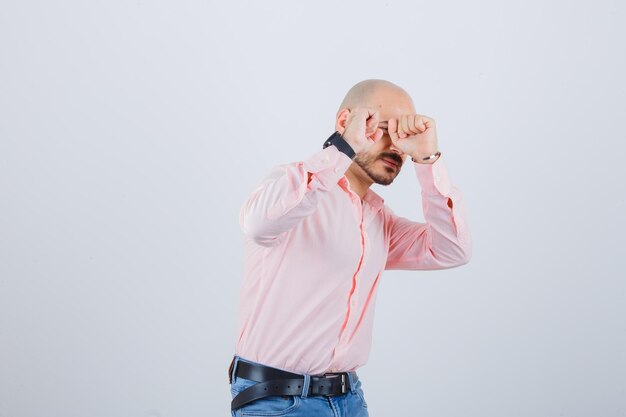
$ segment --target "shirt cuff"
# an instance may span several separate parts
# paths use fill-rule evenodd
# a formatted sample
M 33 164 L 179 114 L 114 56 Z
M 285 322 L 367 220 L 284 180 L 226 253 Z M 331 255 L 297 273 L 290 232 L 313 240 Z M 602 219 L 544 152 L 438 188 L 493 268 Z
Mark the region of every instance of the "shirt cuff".
M 318 180 L 322 187 L 326 189 L 337 184 L 339 180 L 343 177 L 345 173 L 353 161 L 347 155 L 340 151 L 334 146 L 330 146 L 318 152 L 304 161 L 304 167 L 308 172 L 312 173 L 314 178 Z
M 441 154 L 435 162 L 431 164 L 426 164 L 414 162 L 413 163 L 423 194 L 430 195 L 438 195 L 449 196 L 451 189 L 451 184 L 446 166 L 443 160 L 443 154 Z

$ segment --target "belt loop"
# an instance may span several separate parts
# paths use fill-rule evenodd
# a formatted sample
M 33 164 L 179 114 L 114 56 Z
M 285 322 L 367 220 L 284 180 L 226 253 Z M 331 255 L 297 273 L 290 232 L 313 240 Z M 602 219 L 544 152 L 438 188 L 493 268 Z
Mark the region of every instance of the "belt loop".
M 355 373 L 353 372 L 347 372 L 349 380 L 350 387 L 350 391 L 353 395 L 356 391 L 356 390 L 355 386 L 356 384 L 355 377 Z
M 308 397 L 308 395 L 311 377 L 310 374 L 304 374 L 304 379 L 302 392 L 301 397 L 304 398 Z
M 232 368 L 232 370 L 230 376 L 230 382 L 231 384 L 235 382 L 236 377 L 236 373 L 237 365 L 239 361 L 240 357 L 237 355 L 235 355 L 231 364 Z

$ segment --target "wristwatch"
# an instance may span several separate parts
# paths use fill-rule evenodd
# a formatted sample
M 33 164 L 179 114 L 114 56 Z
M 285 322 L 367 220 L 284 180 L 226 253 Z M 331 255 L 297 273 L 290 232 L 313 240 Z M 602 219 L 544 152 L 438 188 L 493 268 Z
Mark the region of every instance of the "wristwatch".
M 323 147 L 324 149 L 329 146 L 334 145 L 338 150 L 347 155 L 350 159 L 354 160 L 356 154 L 352 147 L 348 144 L 338 131 L 335 131 L 324 143 Z

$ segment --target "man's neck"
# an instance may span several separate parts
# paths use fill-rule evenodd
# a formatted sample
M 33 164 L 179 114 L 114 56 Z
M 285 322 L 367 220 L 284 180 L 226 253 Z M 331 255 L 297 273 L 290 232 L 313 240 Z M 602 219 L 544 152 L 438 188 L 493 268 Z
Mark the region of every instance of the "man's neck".
M 362 201 L 369 188 L 373 183 L 373 181 L 364 179 L 357 173 L 353 172 L 351 167 L 346 171 L 345 175 L 348 180 L 351 190 L 359 196 Z

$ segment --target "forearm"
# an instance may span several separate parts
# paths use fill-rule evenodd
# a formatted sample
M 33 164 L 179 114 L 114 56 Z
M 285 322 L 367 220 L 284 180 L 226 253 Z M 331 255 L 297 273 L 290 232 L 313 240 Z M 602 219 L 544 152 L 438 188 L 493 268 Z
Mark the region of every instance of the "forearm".
M 421 270 L 426 270 L 450 268 L 467 263 L 471 257 L 471 240 L 468 229 L 465 202 L 461 191 L 450 183 L 443 161 L 436 164 L 427 164 L 413 163 L 414 168 L 422 190 L 422 204 L 425 223 L 418 222 L 394 215 L 392 211 L 387 221 L 390 232 L 390 242 L 386 269 Z
M 467 212 L 465 200 L 461 191 L 451 183 L 445 164 L 439 160 L 439 155 L 431 164 L 414 163 L 415 168 L 422 190 L 422 207 L 429 237 L 429 249 L 434 256 L 451 263 L 466 263 L 471 258 L 471 240 L 467 224 Z

